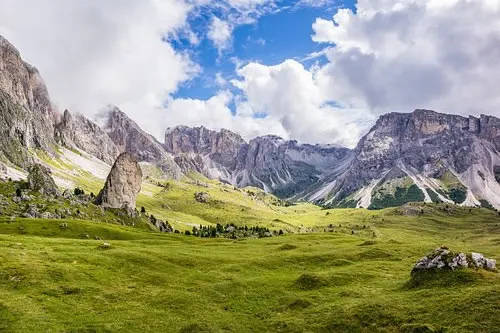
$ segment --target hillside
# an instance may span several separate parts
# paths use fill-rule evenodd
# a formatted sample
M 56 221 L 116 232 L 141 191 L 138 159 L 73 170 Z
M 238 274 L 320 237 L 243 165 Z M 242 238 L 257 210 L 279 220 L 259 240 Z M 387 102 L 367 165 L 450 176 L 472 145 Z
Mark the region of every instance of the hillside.
M 168 235 L 96 222 L 69 220 L 67 229 L 60 229 L 58 220 L 0 220 L 0 331 L 5 332 L 23 332 L 30 331 L 61 332 L 167 331 L 176 332 L 262 331 L 317 332 L 400 332 L 405 325 L 421 326 L 425 324 L 449 332 L 492 332 L 492 328 L 500 326 L 498 314 L 500 299 L 497 292 L 500 282 L 499 274 L 475 271 L 439 276 L 418 286 L 410 285 L 410 268 L 423 254 L 442 244 L 465 251 L 476 251 L 499 256 L 499 218 L 496 213 L 483 209 L 456 208 L 448 212 L 436 206 L 426 208 L 423 216 L 404 216 L 393 209 L 381 211 L 374 217 L 362 210 L 347 211 L 341 214 L 335 210 L 311 215 L 311 226 L 325 228 L 332 222 L 336 231 L 344 229 L 350 231 L 284 236 L 275 238 L 238 240 L 204 239 L 182 235 Z M 363 228 L 362 223 L 377 235 L 350 233 L 351 229 Z M 102 241 L 81 239 L 81 232 L 102 236 Z M 104 240 L 112 245 L 110 249 L 99 249 Z

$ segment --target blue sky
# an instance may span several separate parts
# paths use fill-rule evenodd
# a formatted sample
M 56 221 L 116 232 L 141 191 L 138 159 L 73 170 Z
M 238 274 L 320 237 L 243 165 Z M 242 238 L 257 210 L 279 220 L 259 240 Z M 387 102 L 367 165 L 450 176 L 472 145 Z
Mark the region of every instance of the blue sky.
M 0 33 L 18 48 L 24 59 L 38 68 L 47 85 L 56 109 L 81 113 L 93 118 L 109 105 L 117 105 L 143 128 L 161 141 L 167 127 L 182 125 L 233 130 L 248 139 L 261 135 L 273 134 L 307 143 L 330 143 L 353 147 L 380 115 L 390 112 L 410 112 L 418 108 L 465 115 L 499 114 L 500 100 L 496 87 L 500 86 L 499 40 L 500 0 L 143 0 L 139 1 L 105 0 L 68 1 L 64 0 L 0 0 Z M 323 54 L 318 58 L 303 60 L 311 53 Z
M 184 35 L 170 41 L 176 50 L 182 52 L 188 52 L 193 60 L 200 65 L 202 71 L 193 79 L 183 83 L 173 95 L 174 98 L 186 98 L 207 99 L 216 94 L 220 88 L 215 81 L 216 74 L 220 74 L 226 81 L 236 78 L 236 61 L 242 66 L 249 62 L 256 62 L 271 66 L 278 64 L 287 59 L 293 59 L 302 62 L 307 68 L 317 61 L 321 63 L 324 59 L 305 60 L 306 56 L 314 52 L 318 52 L 324 49 L 324 45 L 313 42 L 311 37 L 313 33 L 312 25 L 318 17 L 330 20 L 339 8 L 349 8 L 355 11 L 355 0 L 346 0 L 342 1 L 332 1 L 320 6 L 297 6 L 297 1 L 279 1 L 279 10 L 272 11 L 257 18 L 252 23 L 237 25 L 232 32 L 230 45 L 227 49 L 219 51 L 212 41 L 205 37 L 212 19 L 214 15 L 224 20 L 225 12 L 210 10 L 201 14 L 197 12 L 192 14 L 189 19 L 190 26 L 197 35 L 201 36 L 199 44 L 194 46 Z M 225 89 L 233 89 L 228 84 Z

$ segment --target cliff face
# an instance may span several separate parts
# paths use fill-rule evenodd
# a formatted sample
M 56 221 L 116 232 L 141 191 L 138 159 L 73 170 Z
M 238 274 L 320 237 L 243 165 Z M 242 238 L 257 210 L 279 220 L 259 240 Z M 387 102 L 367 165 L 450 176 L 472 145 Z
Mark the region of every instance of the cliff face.
M 53 132 L 53 125 L 55 117 L 47 90 L 44 83 L 36 69 L 22 60 L 19 52 L 4 38 L 0 35 L 0 153 L 5 161 L 21 167 L 27 167 L 32 161 L 27 149 L 36 148 L 51 152 L 54 143 Z
M 109 110 L 105 117 L 105 123 L 103 129 L 115 144 L 120 152 L 128 152 L 132 154 L 137 158 L 139 162 L 145 162 L 154 164 L 162 170 L 166 177 L 173 178 L 180 178 L 182 174 L 180 169 L 170 154 L 166 152 L 164 148 L 153 136 L 146 133 L 122 111 L 115 107 Z
M 120 152 L 109 136 L 96 124 L 81 115 L 72 116 L 67 109 L 64 113 L 60 123 L 55 126 L 55 138 L 58 143 L 68 148 L 76 148 L 84 151 L 93 156 L 94 156 L 108 164 L 112 165 Z
M 500 206 L 500 187 L 496 179 L 500 157 L 497 149 L 499 141 L 498 118 L 482 116 L 480 118 L 443 114 L 427 110 L 415 110 L 412 114 L 393 113 L 382 116 L 366 136 L 361 139 L 355 151 L 355 157 L 344 175 L 338 179 L 330 194 L 330 202 L 338 202 L 351 195 L 349 200 L 357 202 L 358 207 L 370 207 L 374 198 L 398 202 L 394 196 L 397 189 L 399 193 L 412 187 L 412 194 L 407 200 L 453 202 L 461 204 L 478 205 L 485 200 L 496 206 Z

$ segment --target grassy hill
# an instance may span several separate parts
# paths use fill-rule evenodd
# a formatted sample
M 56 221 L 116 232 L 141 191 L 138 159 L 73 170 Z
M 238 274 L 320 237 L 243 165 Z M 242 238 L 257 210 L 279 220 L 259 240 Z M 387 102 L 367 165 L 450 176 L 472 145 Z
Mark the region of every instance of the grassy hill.
M 500 326 L 500 273 L 469 270 L 432 275 L 417 281 L 410 278 L 410 271 L 417 260 L 438 246 L 445 245 L 456 251 L 483 253 L 487 257 L 500 259 L 500 215 L 492 210 L 441 204 L 415 204 L 377 211 L 346 209 L 325 210 L 313 205 L 304 203 L 291 206 L 255 188 L 239 189 L 193 175 L 180 181 L 167 181 L 150 178 L 144 184 L 138 202 L 147 212 L 167 221 L 182 232 L 198 225 L 233 224 L 240 226 L 262 226 L 275 230 L 284 230 L 286 235 L 268 238 L 245 238 L 234 240 L 159 233 L 143 218 L 128 220 L 115 212 L 104 212 L 91 204 L 83 205 L 67 200 L 44 203 L 43 198 L 33 193 L 30 203 L 12 201 L 18 183 L 0 183 L 0 191 L 6 204 L 0 208 L 0 332 L 458 332 L 496 332 Z M 68 163 L 50 161 L 57 166 L 55 175 L 64 179 L 69 186 L 81 187 L 88 193 L 97 193 L 104 182 L 91 172 Z M 46 210 L 63 209 L 72 213 L 61 220 L 20 218 L 18 213 L 32 203 Z M 196 201 L 195 193 L 207 193 L 207 202 Z
M 499 274 L 480 271 L 437 276 L 416 287 L 410 283 L 410 270 L 415 261 L 434 248 L 443 244 L 460 251 L 477 251 L 498 259 L 500 252 L 500 219 L 496 213 L 489 210 L 439 206 L 426 206 L 413 217 L 414 207 L 384 210 L 376 213 L 360 210 L 303 210 L 287 217 L 287 223 L 307 226 L 326 227 L 331 223 L 333 232 L 294 234 L 264 239 L 204 239 L 178 234 L 161 234 L 137 228 L 97 222 L 69 220 L 67 228 L 61 229 L 59 220 L 4 219 L 0 221 L 0 332 L 247 332 L 398 332 L 425 324 L 449 332 L 494 332 L 500 325 Z M 112 244 L 110 249 L 100 248 L 104 241 Z M 91 235 L 90 239 L 81 239 L 82 232 Z M 93 234 L 102 237 L 102 241 L 92 240 Z

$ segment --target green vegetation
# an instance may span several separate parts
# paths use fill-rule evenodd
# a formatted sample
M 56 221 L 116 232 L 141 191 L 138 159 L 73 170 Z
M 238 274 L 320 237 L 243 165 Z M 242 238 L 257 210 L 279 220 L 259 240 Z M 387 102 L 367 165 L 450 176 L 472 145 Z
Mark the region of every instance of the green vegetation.
M 443 192 L 442 194 L 450 199 L 454 202 L 458 204 L 462 203 L 466 200 L 467 194 L 467 189 L 454 174 L 449 171 L 443 173 L 440 179 L 439 179 L 443 186 L 446 191 L 446 193 Z
M 409 274 L 415 262 L 430 251 L 444 244 L 458 251 L 483 253 L 487 257 L 500 259 L 500 216 L 494 211 L 482 208 L 473 209 L 441 204 L 415 204 L 382 210 L 340 209 L 327 210 L 307 203 L 291 205 L 256 188 L 240 189 L 196 176 L 169 182 L 148 178 L 138 199 L 139 218 L 128 218 L 119 211 L 105 211 L 85 201 L 91 192 L 97 193 L 104 182 L 75 167 L 70 173 L 64 164 L 53 160 L 60 168 L 59 174 L 72 182 L 70 199 L 48 200 L 37 193 L 27 191 L 22 182 L 0 183 L 0 279 L 0 332 L 353 332 L 489 332 L 500 325 L 500 294 L 500 274 L 483 271 L 444 272 L 413 277 Z M 32 204 L 42 212 L 61 213 L 62 219 L 35 219 L 18 217 Z M 412 184 L 394 189 L 393 200 L 407 201 L 423 194 Z M 181 233 L 159 233 L 153 224 L 161 220 Z M 208 200 L 197 201 L 195 193 L 206 193 Z
M 414 183 L 407 188 L 397 187 L 394 194 L 383 194 L 382 196 L 374 197 L 371 204 L 369 208 L 373 210 L 386 208 L 389 207 L 396 207 L 411 202 L 422 202 L 425 198 L 424 193 Z
M 500 254 L 500 218 L 494 211 L 441 205 L 421 205 L 419 216 L 404 216 L 399 208 L 376 211 L 343 209 L 326 211 L 307 206 L 282 207 L 251 200 L 246 194 L 238 197 L 233 192 L 229 197 L 241 200 L 240 205 L 255 205 L 264 213 L 260 223 L 271 229 L 273 224 L 288 224 L 296 230 L 328 231 L 257 239 L 200 238 L 181 234 L 162 234 L 143 228 L 91 221 L 69 219 L 59 220 L 0 218 L 0 331 L 5 332 L 144 332 L 256 332 L 304 332 L 473 332 L 489 332 L 500 326 L 499 303 L 500 274 L 483 271 L 445 272 L 431 276 L 419 275 L 418 280 L 410 276 L 411 267 L 423 255 L 443 244 L 464 252 L 477 251 L 496 259 Z M 193 218 L 200 211 L 201 219 L 213 216 L 195 207 L 185 213 Z M 215 186 L 207 189 L 219 201 L 226 194 Z M 173 184 L 169 193 L 159 193 L 159 199 L 169 195 L 174 198 L 180 184 Z M 228 202 L 227 211 L 233 216 L 235 202 Z M 243 212 L 239 218 L 243 220 L 251 213 Z

